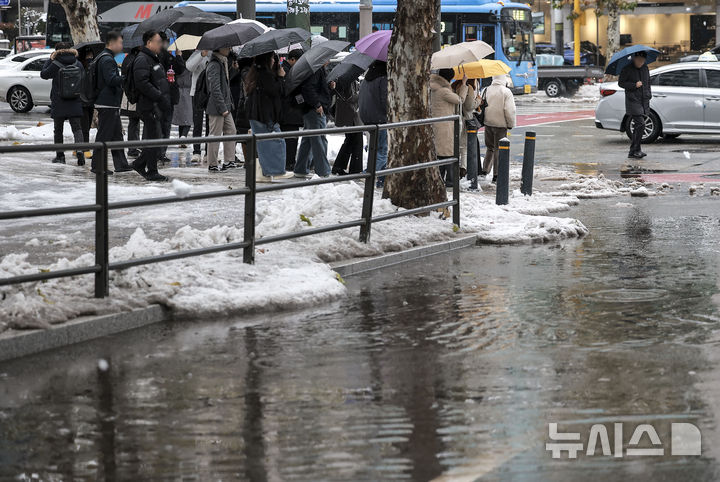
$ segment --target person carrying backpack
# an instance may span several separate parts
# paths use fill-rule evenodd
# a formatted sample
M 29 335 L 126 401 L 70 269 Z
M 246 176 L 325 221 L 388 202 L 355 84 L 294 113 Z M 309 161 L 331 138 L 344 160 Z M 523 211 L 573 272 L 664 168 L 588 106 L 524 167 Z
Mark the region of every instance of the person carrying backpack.
M 54 144 L 63 144 L 63 132 L 65 120 L 69 121 L 74 138 L 74 143 L 83 143 L 81 117 L 83 113 L 81 95 L 84 78 L 84 69 L 77 57 L 77 52 L 68 42 L 57 42 L 55 51 L 45 63 L 40 74 L 41 78 L 47 80 L 52 79 L 51 94 L 51 116 L 54 122 Z M 65 164 L 65 155 L 63 151 L 58 151 L 52 162 Z M 76 152 L 78 167 L 85 164 L 84 152 Z
M 91 92 L 98 115 L 98 127 L 95 142 L 123 141 L 122 125 L 119 112 L 123 94 L 122 87 L 123 82 L 114 56 L 121 53 L 123 48 L 123 37 L 119 31 L 109 31 L 106 37 L 105 49 L 98 55 L 90 66 L 86 88 Z M 117 149 L 112 151 L 114 167 L 116 172 L 125 172 L 133 170 L 128 163 L 125 153 L 123 149 Z M 99 152 L 94 152 L 91 172 L 95 172 L 97 161 L 100 157 Z

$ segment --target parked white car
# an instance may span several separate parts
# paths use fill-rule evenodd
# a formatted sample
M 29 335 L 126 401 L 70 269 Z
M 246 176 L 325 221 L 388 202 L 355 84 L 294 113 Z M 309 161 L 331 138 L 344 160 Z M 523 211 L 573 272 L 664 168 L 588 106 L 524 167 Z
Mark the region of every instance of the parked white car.
M 642 141 L 650 144 L 662 136 L 666 138 L 675 138 L 683 134 L 720 134 L 720 62 L 684 62 L 660 67 L 650 72 L 652 95 L 650 106 L 651 111 L 646 120 L 646 126 Z M 624 131 L 630 137 L 633 132 L 625 112 L 625 99 L 624 90 L 618 86 L 617 82 L 601 84 L 600 91 L 602 98 L 595 110 L 595 123 L 598 128 Z
M 40 73 L 44 64 L 50 57 L 52 51 L 46 50 L 39 54 L 28 55 L 25 59 L 17 61 L 11 58 L 0 61 L 0 100 L 7 102 L 14 111 L 22 113 L 30 111 L 35 106 L 46 106 L 50 104 L 51 81 L 42 79 Z M 21 56 L 28 54 L 28 51 L 17 55 Z

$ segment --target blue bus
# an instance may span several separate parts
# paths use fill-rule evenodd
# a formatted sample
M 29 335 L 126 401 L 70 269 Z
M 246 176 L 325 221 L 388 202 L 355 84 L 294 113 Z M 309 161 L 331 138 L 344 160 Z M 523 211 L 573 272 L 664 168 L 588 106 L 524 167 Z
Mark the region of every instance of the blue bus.
M 531 11 L 527 4 L 510 2 L 494 2 L 479 0 L 441 0 L 441 33 L 443 45 L 449 45 L 464 41 L 483 40 L 495 48 L 494 58 L 506 62 L 512 69 L 511 74 L 514 94 L 537 92 L 537 68 L 535 64 L 535 47 Z M 359 0 L 310 0 L 310 12 L 311 32 L 332 39 L 345 40 L 353 43 L 359 39 Z M 256 4 L 256 19 L 268 26 L 282 29 L 286 24 L 286 2 L 258 0 Z M 396 0 L 373 0 L 373 25 L 382 30 L 392 28 L 397 5 Z M 236 4 L 234 0 L 205 1 L 189 0 L 176 4 L 177 7 L 191 5 L 203 10 L 226 15 L 234 19 L 236 15 Z

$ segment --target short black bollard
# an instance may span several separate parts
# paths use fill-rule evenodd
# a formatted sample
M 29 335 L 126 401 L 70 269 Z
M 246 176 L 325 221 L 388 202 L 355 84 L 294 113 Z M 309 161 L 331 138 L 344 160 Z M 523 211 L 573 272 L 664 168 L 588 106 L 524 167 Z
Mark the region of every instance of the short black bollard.
M 509 155 L 510 143 L 508 139 L 504 139 L 499 142 L 498 161 L 498 168 L 496 188 L 496 205 L 506 205 L 509 201 Z
M 532 131 L 526 132 L 523 161 L 521 187 L 520 189 L 522 194 L 530 196 L 532 195 L 534 168 L 535 145 L 536 139 L 536 133 Z

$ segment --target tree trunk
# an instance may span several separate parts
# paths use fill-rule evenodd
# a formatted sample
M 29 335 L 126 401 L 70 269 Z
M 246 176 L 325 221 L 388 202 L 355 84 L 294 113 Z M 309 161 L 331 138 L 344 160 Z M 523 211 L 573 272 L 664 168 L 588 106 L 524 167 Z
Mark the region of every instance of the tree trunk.
M 100 33 L 97 18 L 98 17 L 96 0 L 56 0 L 64 9 L 70 29 L 71 36 L 75 44 L 82 42 L 100 40 Z
M 398 0 L 394 28 L 389 49 L 388 64 L 388 111 L 389 123 L 430 117 L 429 94 L 429 74 L 435 23 L 440 7 L 440 0 Z M 388 176 L 383 197 L 389 197 L 394 205 L 409 209 L 447 201 L 447 192 L 437 167 Z M 436 160 L 433 130 L 432 125 L 389 130 L 389 145 L 388 168 L 397 167 Z
M 607 6 L 608 22 L 608 45 L 606 54 L 606 58 L 609 60 L 613 54 L 620 50 L 620 7 L 614 2 L 610 2 Z

